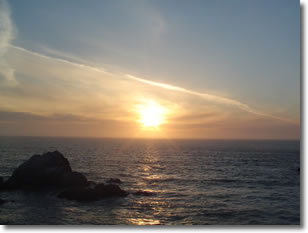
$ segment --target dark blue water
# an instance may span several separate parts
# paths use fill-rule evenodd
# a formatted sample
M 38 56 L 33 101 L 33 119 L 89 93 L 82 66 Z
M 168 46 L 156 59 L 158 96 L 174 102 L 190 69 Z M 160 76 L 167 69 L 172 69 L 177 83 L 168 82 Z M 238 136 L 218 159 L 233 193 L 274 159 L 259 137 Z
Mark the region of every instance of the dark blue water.
M 183 224 L 187 225 L 196 224 L 300 224 L 300 173 L 298 169 L 300 165 L 300 141 L 272 141 L 170 140 L 89 139 L 67 138 L 5 137 L 0 137 L 0 176 L 7 178 L 17 166 L 34 154 L 57 150 L 63 153 L 69 160 L 73 169 L 86 175 L 88 179 L 98 182 L 102 182 L 109 178 L 119 178 L 123 181 L 122 188 L 129 191 L 142 190 L 154 192 L 154 196 L 138 196 L 130 195 L 124 198 L 112 198 L 90 203 L 81 203 L 56 198 L 53 192 L 34 193 L 30 192 L 0 192 L 0 198 L 16 201 L 0 205 L 0 224 L 7 224 L 166 224 L 170 225 Z

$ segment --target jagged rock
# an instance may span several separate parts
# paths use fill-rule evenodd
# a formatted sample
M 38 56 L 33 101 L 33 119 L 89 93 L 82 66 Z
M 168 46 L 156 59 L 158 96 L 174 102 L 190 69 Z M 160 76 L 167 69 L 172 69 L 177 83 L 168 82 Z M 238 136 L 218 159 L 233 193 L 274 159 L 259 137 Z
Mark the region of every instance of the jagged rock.
M 111 178 L 105 182 L 110 183 L 122 183 L 122 181 L 120 179 L 116 178 Z
M 14 171 L 12 175 L 4 184 L 4 189 L 21 189 L 33 191 L 40 189 L 58 188 L 58 191 L 63 190 L 58 195 L 58 197 L 83 202 L 90 201 L 94 201 L 109 197 L 124 197 L 129 194 L 117 185 L 111 183 L 121 183 L 120 179 L 110 179 L 111 184 L 102 184 L 104 183 L 97 184 L 94 182 L 87 180 L 85 176 L 77 172 L 73 172 L 67 159 L 58 151 L 50 152 L 41 155 L 34 155 L 28 160 L 22 164 Z
M 42 155 L 34 155 L 28 160 L 22 164 L 15 170 L 10 178 L 6 181 L 4 185 L 6 189 L 40 188 L 44 188 L 53 186 L 57 187 L 62 186 L 82 186 L 87 183 L 87 179 L 80 173 L 76 172 L 72 172 L 69 162 L 60 152 L 56 151 L 52 152 L 49 152 Z
M 86 187 L 71 188 L 64 191 L 59 194 L 58 197 L 61 198 L 83 202 L 96 201 L 104 198 L 111 197 L 124 197 L 128 195 L 128 193 L 120 188 L 119 186 L 112 184 L 105 185 L 101 183 L 102 184 L 96 184 L 94 188 Z

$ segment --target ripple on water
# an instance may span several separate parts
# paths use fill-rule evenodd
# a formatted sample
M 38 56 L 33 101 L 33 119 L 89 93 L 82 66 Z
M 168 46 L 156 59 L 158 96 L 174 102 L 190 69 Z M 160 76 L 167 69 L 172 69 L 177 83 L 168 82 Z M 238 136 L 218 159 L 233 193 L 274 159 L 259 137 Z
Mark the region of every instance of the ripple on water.
M 130 195 L 124 198 L 116 199 L 112 198 L 91 203 L 80 203 L 55 198 L 52 194 L 43 195 L 24 192 L 0 192 L 0 198 L 16 200 L 14 203 L 7 203 L 1 206 L 0 223 L 9 224 L 132 224 L 136 225 L 181 224 L 300 224 L 300 175 L 297 169 L 300 164 L 299 143 L 294 141 L 251 141 L 247 142 L 239 141 L 187 141 L 183 140 L 170 142 L 162 140 L 75 139 L 71 138 L 6 138 L 2 137 L 0 141 L 0 174 L 7 178 L 16 166 L 27 159 L 33 154 L 40 154 L 47 150 L 56 149 L 62 152 L 71 163 L 73 169 L 85 173 L 88 178 L 97 182 L 102 182 L 109 178 L 119 178 L 124 182 L 119 186 L 131 192 L 142 191 L 152 192 L 156 195 L 146 196 Z

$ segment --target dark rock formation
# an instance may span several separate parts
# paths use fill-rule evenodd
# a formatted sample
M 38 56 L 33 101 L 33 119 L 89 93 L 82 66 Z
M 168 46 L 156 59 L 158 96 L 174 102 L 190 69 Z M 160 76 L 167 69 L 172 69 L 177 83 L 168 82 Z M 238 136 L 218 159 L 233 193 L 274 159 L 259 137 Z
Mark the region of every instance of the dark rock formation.
M 120 188 L 120 187 L 114 184 L 109 184 L 105 185 L 103 184 L 99 184 L 95 186 L 94 190 L 99 196 L 104 198 L 105 197 L 123 197 L 128 195 L 128 193 Z
M 95 201 L 99 200 L 99 198 L 97 194 L 95 193 L 93 189 L 86 187 L 75 187 L 68 189 L 60 193 L 57 197 L 66 199 L 71 200 L 79 201 L 82 202 Z
M 7 201 L 0 198 L 0 205 L 1 205 L 7 202 Z
M 105 182 L 110 183 L 122 183 L 122 181 L 120 179 L 116 178 L 111 178 Z
M 88 181 L 84 175 L 73 171 L 68 161 L 59 151 L 49 152 L 42 155 L 34 155 L 29 159 L 16 168 L 11 177 L 5 182 L 4 182 L 2 177 L 0 177 L 0 189 L 8 190 L 20 189 L 34 191 L 40 189 L 48 190 L 51 189 L 56 189 L 58 193 L 58 197 L 61 198 L 83 202 L 96 201 L 104 198 L 115 197 L 124 197 L 128 195 L 128 193 L 115 184 L 123 183 L 119 178 L 111 178 L 107 181 L 108 185 L 103 183 L 97 184 L 92 181 Z M 147 196 L 155 195 L 154 193 L 146 191 L 138 191 L 132 194 L 138 195 Z M 8 201 L 0 199 L 0 205 Z
M 4 181 L 3 177 L 0 177 L 0 191 L 2 189 L 4 185 Z
M 73 172 L 67 159 L 58 151 L 50 152 L 41 155 L 34 155 L 28 160 L 22 164 L 15 170 L 10 178 L 6 181 L 4 185 L 6 189 L 23 189 L 36 188 L 57 187 L 78 186 L 82 186 L 87 184 L 87 180 L 82 174 L 77 172 Z
M 71 200 L 74 200 L 82 202 L 96 201 L 104 198 L 111 197 L 124 197 L 128 195 L 128 193 L 120 188 L 119 186 L 112 184 L 110 184 L 106 185 L 101 183 L 94 186 L 94 188 L 90 187 L 83 187 L 71 188 L 66 190 L 62 192 L 58 195 L 59 198 L 63 198 Z
M 93 189 L 94 189 L 94 188 L 97 184 L 93 181 L 88 181 L 87 183 L 87 187 Z
M 152 192 L 146 191 L 142 191 L 140 190 L 132 194 L 139 196 L 152 196 L 155 194 Z
M 78 172 L 71 172 L 63 176 L 63 180 L 59 183 L 63 186 L 85 186 L 89 183 L 88 182 L 85 176 L 82 174 Z

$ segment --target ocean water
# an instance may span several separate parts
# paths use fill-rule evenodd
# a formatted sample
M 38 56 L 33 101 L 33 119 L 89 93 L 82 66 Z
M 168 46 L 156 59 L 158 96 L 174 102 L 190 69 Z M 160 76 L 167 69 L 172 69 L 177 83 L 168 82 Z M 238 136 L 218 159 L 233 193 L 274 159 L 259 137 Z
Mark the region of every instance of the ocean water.
M 121 224 L 154 225 L 158 224 L 169 225 L 198 225 L 213 224 L 217 225 L 234 224 L 300 224 L 300 173 L 298 169 L 300 165 L 300 141 L 294 141 L 196 140 L 106 139 L 27 137 L 0 137 L 0 176 L 5 178 L 9 177 L 15 168 L 34 154 L 39 154 L 49 151 L 59 150 L 69 160 L 73 170 L 83 173 L 90 180 L 97 182 L 103 182 L 109 178 L 119 178 L 124 182 L 120 185 L 124 190 L 131 191 L 141 190 L 153 192 L 154 196 L 140 196 L 130 195 L 124 198 L 111 198 L 89 203 L 82 203 L 56 198 L 54 191 L 30 192 L 23 191 L 13 192 L 0 192 L 0 198 L 15 201 L 0 205 L 0 224 Z

